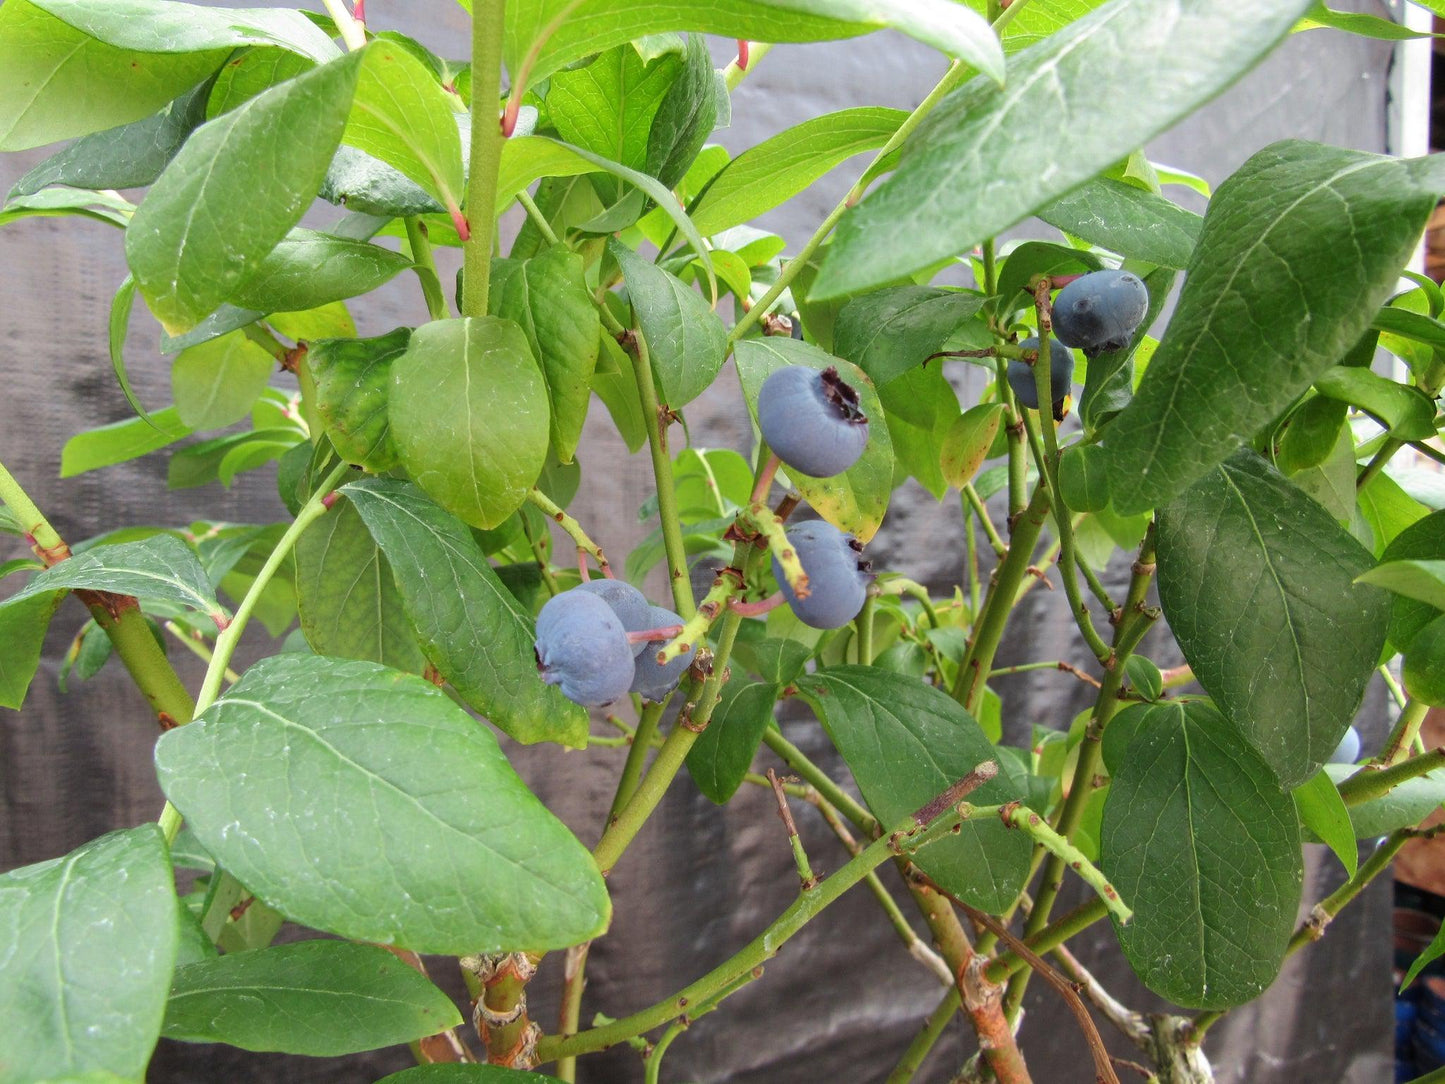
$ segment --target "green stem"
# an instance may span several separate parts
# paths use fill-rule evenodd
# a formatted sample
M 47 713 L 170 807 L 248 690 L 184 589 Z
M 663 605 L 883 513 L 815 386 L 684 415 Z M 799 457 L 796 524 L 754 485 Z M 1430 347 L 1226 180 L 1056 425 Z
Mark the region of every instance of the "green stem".
M 650 703 L 644 707 L 638 722 L 609 813 L 608 820 L 612 821 L 631 800 L 641 779 L 648 752 L 652 745 L 664 710 L 665 703 Z
M 175 621 L 166 621 L 163 627 L 169 632 L 184 646 L 195 655 L 209 664 L 214 654 L 209 645 L 198 633 L 185 628 Z M 223 674 L 227 684 L 234 684 L 240 676 L 228 667 Z
M 560 590 L 549 563 L 543 539 L 535 534 L 524 513 L 519 520 L 524 535 L 532 551 L 544 585 L 550 597 L 555 597 Z
M 876 601 L 876 592 L 870 589 L 866 594 L 863 607 L 855 620 L 858 635 L 857 662 L 865 666 L 871 665 L 873 660 L 873 635 L 874 613 Z
M 1384 796 L 1401 784 L 1445 765 L 1445 749 L 1435 749 L 1387 767 L 1368 765 L 1339 784 L 1338 789 L 1341 797 L 1346 806 L 1355 806 Z
M 1001 37 L 1010 21 L 1028 4 L 1029 0 L 1013 0 L 1009 7 L 1003 10 L 995 17 L 990 20 L 995 33 Z
M 633 356 L 634 369 L 644 424 L 647 431 L 657 491 L 659 515 L 675 610 L 685 621 L 694 615 L 696 607 L 691 588 L 677 503 L 673 473 L 655 387 L 653 370 L 645 337 L 640 329 L 634 329 L 636 350 Z
M 593 541 L 578 521 L 549 498 L 539 489 L 534 487 L 527 493 L 527 499 L 549 517 L 572 539 L 579 549 L 591 556 L 597 563 L 600 571 L 607 576 L 611 576 L 611 566 L 599 544 Z
M 470 317 L 487 315 L 490 266 L 494 242 L 498 169 L 505 140 L 501 133 L 499 110 L 505 7 L 505 0 L 475 0 L 472 21 L 472 82 L 470 106 L 470 164 L 467 194 L 468 224 L 470 235 L 464 243 L 462 315 Z
M 1397 763 L 1408 754 L 1410 747 L 1422 724 L 1430 706 L 1420 701 L 1411 699 L 1402 710 L 1383 750 L 1372 763 L 1388 767 Z
M 1397 451 L 1404 446 L 1404 442 L 1389 436 L 1366 466 L 1359 473 L 1356 484 L 1357 491 L 1362 490 L 1375 476 L 1379 474 Z
M 749 75 L 754 71 L 759 61 L 771 51 L 774 47 L 773 43 L 749 41 L 749 62 L 746 69 L 738 67 L 736 58 L 723 69 L 724 82 L 729 91 L 733 90 Z
M 446 319 L 450 316 L 425 225 L 419 216 L 409 216 L 403 219 L 414 264 L 413 270 L 417 277 L 427 306 L 429 315 L 432 320 Z
M 881 594 L 896 595 L 907 594 L 919 602 L 927 617 L 932 628 L 940 628 L 939 619 L 930 594 L 924 586 L 910 579 L 903 577 L 895 577 L 881 582 Z
M 1073 869 L 1115 915 L 1125 924 L 1131 920 L 1133 913 L 1099 869 L 1061 834 L 1055 832 L 1041 816 L 1026 806 L 1011 804 L 1003 808 L 1000 816 L 1004 823 L 1026 833 L 1038 844 L 1053 854 L 1056 860 Z
M 349 52 L 363 47 L 366 43 L 364 27 L 347 10 L 342 0 L 323 0 L 323 4 L 336 26 Z
M 1376 669 L 1386 685 L 1398 708 L 1403 709 L 1407 706 L 1408 698 L 1400 683 L 1391 672 L 1388 664 L 1382 664 Z
M 1032 935 L 1024 937 L 1024 943 L 1037 954 L 1043 955 L 1105 917 L 1109 910 L 1101 899 L 1094 898 L 1074 909 L 1055 922 Z M 1026 961 L 1009 951 L 1001 954 L 984 967 L 983 977 L 990 982 L 998 982 L 1026 968 Z
M 785 738 L 775 724 L 770 724 L 764 732 L 763 741 L 786 764 L 807 783 L 813 786 L 828 803 L 841 812 L 863 833 L 870 836 L 879 831 L 879 823 L 864 807 L 839 787 L 837 783 L 808 758 L 803 752 Z
M 524 189 L 518 193 L 517 198 L 538 230 L 550 245 L 556 246 L 560 243 L 556 233 L 530 194 Z
M 48 567 L 69 556 L 68 547 L 11 473 L 0 462 L 0 501 L 9 507 L 40 560 Z
M 915 1037 L 888 1076 L 885 1084 L 908 1084 L 912 1079 L 960 1007 L 960 995 L 957 987 L 952 985 L 926 1020 L 924 1027 Z
M 985 502 L 981 499 L 973 484 L 970 482 L 965 484 L 962 491 L 964 496 L 976 515 L 997 557 L 1001 560 L 1007 555 L 1008 546 L 1001 537 L 989 516 Z

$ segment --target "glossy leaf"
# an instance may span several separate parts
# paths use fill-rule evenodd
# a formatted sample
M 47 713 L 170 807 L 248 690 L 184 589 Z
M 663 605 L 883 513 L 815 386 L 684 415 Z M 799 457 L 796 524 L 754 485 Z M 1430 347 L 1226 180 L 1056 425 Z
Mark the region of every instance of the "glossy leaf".
M 1202 0 L 1116 0 L 1073 22 L 1010 60 L 1007 83 L 1001 88 L 981 76 L 943 99 L 909 138 L 897 170 L 841 221 L 813 292 L 819 298 L 838 297 L 887 282 L 968 249 L 1077 187 L 1219 93 L 1258 61 L 1286 33 L 1309 0 L 1270 0 L 1245 7 Z M 1026 149 L 1048 147 L 1048 170 Z M 1114 108 L 1100 108 L 1100 88 L 1106 86 Z
M 1429 440 L 1435 435 L 1435 405 L 1423 392 L 1360 367 L 1335 366 L 1317 377 L 1314 383 L 1321 395 L 1358 406 L 1384 423 L 1395 437 L 1401 440 Z
M 978 314 L 984 299 L 976 294 L 923 286 L 906 286 L 877 291 L 848 301 L 839 312 L 833 330 L 834 352 L 860 366 L 880 388 L 920 365 Z M 992 345 L 986 327 L 979 322 L 980 345 Z M 941 360 L 929 364 L 942 366 Z
M 1324 463 L 1336 446 L 1348 409 L 1347 404 L 1324 396 L 1312 396 L 1290 417 L 1283 435 L 1278 442 L 1276 462 L 1282 472 L 1289 475 Z
M 636 170 L 646 167 L 648 138 L 654 117 L 680 66 L 679 58 L 669 54 L 647 64 L 630 44 L 603 51 L 593 62 L 581 67 L 557 72 L 550 81 L 546 97 L 547 113 L 564 140 Z
M 671 189 L 681 181 L 709 135 L 718 124 L 720 114 L 729 107 L 725 88 L 719 89 L 708 48 L 700 35 L 692 34 L 687 37 L 682 66 L 666 92 L 654 115 L 647 142 L 645 172 L 656 177 L 664 187 Z
M 406 612 L 427 657 L 465 700 L 510 736 L 522 742 L 555 741 L 576 747 L 586 745 L 587 713 L 537 676 L 532 618 L 503 586 L 467 529 L 409 484 L 389 479 L 369 479 L 348 484 L 344 490 L 388 559 Z
M 1122 513 L 1140 512 L 1174 497 L 1288 407 L 1310 384 L 1343 358 L 1365 332 L 1411 254 L 1445 179 L 1432 159 L 1405 161 L 1299 142 L 1283 142 L 1258 152 L 1215 193 L 1176 311 L 1131 405 L 1113 421 L 1108 444 L 1114 502 Z M 1310 267 L 1307 281 L 1279 269 Z
M 892 490 L 893 452 L 879 397 L 871 381 L 860 369 L 805 342 L 785 337 L 747 338 L 736 344 L 734 356 L 749 409 L 755 416 L 757 395 L 765 379 L 776 369 L 797 363 L 820 370 L 835 366 L 844 380 L 858 390 L 860 407 L 869 421 L 869 440 L 861 457 L 846 473 L 819 480 L 796 472 L 788 472 L 789 479 L 821 517 L 866 543 L 879 530 Z
M 546 386 L 523 330 L 514 321 L 490 316 L 432 321 L 412 332 L 406 351 L 393 360 L 388 412 L 391 434 L 401 461 L 413 479 L 446 509 L 473 526 L 495 528 L 518 508 L 541 472 L 548 446 L 549 410 Z
M 162 1031 L 167 1038 L 195 1042 L 217 1042 L 252 1051 L 272 1051 L 321 1057 L 371 1050 L 424 1038 L 462 1022 L 454 1003 L 424 976 L 382 947 L 331 940 L 310 940 L 221 956 L 177 968 Z
M 1409 599 L 1424 603 L 1438 610 L 1445 610 L 1445 559 L 1400 559 L 1387 561 L 1362 573 L 1358 578 L 1358 582 L 1372 584 Z
M 590 383 L 597 360 L 601 327 L 597 309 L 585 280 L 582 257 L 559 244 L 527 260 L 493 260 L 489 301 L 493 314 L 512 320 L 523 330 L 546 383 L 550 412 L 549 439 L 561 460 L 570 462 L 580 440 L 590 398 Z
M 1381 566 L 1406 562 L 1436 562 L 1445 557 L 1445 511 L 1436 511 L 1406 526 L 1382 549 Z M 1393 595 L 1388 631 L 1389 641 L 1397 651 L 1403 650 L 1423 627 L 1437 617 L 1438 605 L 1403 593 Z M 1365 575 L 1379 574 L 1371 571 Z M 1429 578 L 1419 574 L 1422 580 Z
M 60 476 L 65 478 L 137 458 L 182 439 L 193 431 L 180 420 L 178 411 L 172 406 L 151 413 L 148 420 L 134 417 L 79 433 L 67 440 L 62 449 Z
M 17 196 L 0 207 L 0 226 L 28 217 L 61 217 L 73 215 L 95 219 L 123 229 L 128 226 L 134 206 L 118 195 L 65 188 L 49 188 L 31 195 Z
M 1147 987 L 1176 1004 L 1192 1008 L 1223 1008 L 1255 999 L 1275 980 L 1293 929 L 1303 883 L 1298 816 L 1290 796 L 1281 791 L 1271 770 L 1221 714 L 1205 701 L 1156 705 L 1146 709 L 1113 778 L 1102 816 L 1101 868 L 1135 912 L 1130 924 L 1115 926 L 1125 957 Z
M 218 429 L 229 425 L 246 416 L 266 387 L 276 361 L 269 352 L 238 330 L 181 351 L 173 363 L 171 374 L 172 393 L 176 409 L 183 423 L 194 429 Z
M 377 158 L 357 148 L 344 145 L 337 149 L 318 193 L 322 199 L 345 207 L 356 214 L 373 215 L 389 218 L 436 213 L 442 213 L 445 209 L 437 199 L 399 171 Z
M 163 836 L 153 824 L 106 834 L 63 857 L 0 874 L 0 958 L 4 959 L 6 981 L 0 985 L 0 1010 L 8 1024 L 0 1034 L 0 1057 L 7 1082 L 18 1084 L 104 1071 L 135 1080 L 143 1075 L 159 1033 L 177 948 L 177 904 Z
M 254 665 L 195 722 L 163 735 L 155 751 L 160 783 L 215 860 L 267 902 L 298 922 L 348 937 L 434 953 L 540 951 L 572 945 L 601 933 L 611 907 L 597 866 L 576 838 L 540 804 L 508 765 L 494 738 L 429 682 L 373 664 L 285 653 Z
M 1097 177 L 1037 211 L 1037 217 L 1063 231 L 1102 246 L 1125 257 L 1180 270 L 1187 266 L 1202 225 L 1201 217 L 1156 194 L 1107 177 Z
M 712 384 L 727 354 L 727 333 L 721 321 L 695 290 L 615 240 L 607 248 L 622 270 L 631 303 L 647 345 L 662 399 L 671 409 L 681 409 Z
M 773 718 L 773 709 L 781 687 L 770 683 L 733 680 L 724 685 L 710 723 L 694 743 L 686 758 L 688 772 L 703 795 L 716 804 L 726 804 L 741 785 L 761 742 L 764 732 Z
M 388 413 L 392 363 L 407 349 L 411 329 L 401 328 L 381 337 L 366 339 L 325 339 L 309 343 L 306 362 L 315 384 L 315 408 L 325 425 L 328 440 L 344 460 L 378 471 L 389 469 L 397 460 L 391 436 Z
M 1339 859 L 1349 876 L 1354 877 L 1359 864 L 1355 836 L 1348 811 L 1335 784 L 1326 772 L 1320 771 L 1292 792 L 1302 825 L 1328 846 Z
M 1160 511 L 1158 519 L 1158 590 L 1165 616 L 1198 680 L 1288 787 L 1303 783 L 1328 759 L 1355 715 L 1383 645 L 1390 604 L 1388 594 L 1353 581 L 1373 564 L 1372 556 L 1324 510 L 1252 453 L 1241 451 Z
M 36 673 L 51 618 L 63 595 L 63 591 L 39 592 L 19 600 L 13 597 L 0 602 L 0 676 L 0 707 L 19 709 L 23 704 L 28 688 Z
M 381 246 L 296 227 L 248 273 L 244 283 L 229 296 L 227 301 L 240 308 L 266 313 L 307 310 L 372 291 L 413 265 L 407 257 Z
M 241 287 L 263 257 L 280 243 L 314 198 L 341 137 L 358 75 L 360 54 L 353 54 L 280 84 L 198 128 L 149 191 L 126 233 L 126 257 L 143 296 L 166 330 L 173 335 L 189 330 Z M 258 163 L 284 161 L 284 168 L 257 168 Z

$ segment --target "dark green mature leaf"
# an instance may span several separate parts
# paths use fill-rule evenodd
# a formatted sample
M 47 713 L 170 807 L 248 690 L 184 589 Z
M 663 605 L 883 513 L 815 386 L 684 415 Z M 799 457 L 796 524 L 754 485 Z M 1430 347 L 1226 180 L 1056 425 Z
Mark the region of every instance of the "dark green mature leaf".
M 0 706 L 18 710 L 23 704 L 29 686 L 36 672 L 50 620 L 64 593 L 58 591 L 37 593 L 21 599 L 10 598 L 0 603 L 0 666 Z
M 1384 548 L 1380 559 L 1382 564 L 1410 560 L 1437 561 L 1445 557 L 1445 511 L 1435 511 L 1402 529 Z M 1420 630 L 1438 616 L 1437 608 L 1428 602 L 1400 594 L 1393 596 L 1388 629 L 1388 639 L 1397 651 L 1403 650 Z
M 645 171 L 654 176 L 667 188 L 673 188 L 684 176 L 709 135 L 717 125 L 720 112 L 728 107 L 726 92 L 723 88 L 720 110 L 718 85 L 707 46 L 700 35 L 688 35 L 681 69 L 668 88 L 655 113 L 647 139 Z
M 343 489 L 389 560 L 406 611 L 426 655 L 463 698 L 513 738 L 523 742 L 554 741 L 577 747 L 586 745 L 587 712 L 541 681 L 536 672 L 533 619 L 503 586 L 467 529 L 410 485 L 390 479 L 369 479 L 351 483 Z
M 1373 564 L 1372 556 L 1323 509 L 1251 452 L 1241 450 L 1158 513 L 1159 602 L 1197 679 L 1289 788 L 1305 781 L 1329 758 L 1353 718 L 1383 646 L 1390 605 L 1387 593 L 1353 581 Z
M 1354 877 L 1359 864 L 1355 836 L 1347 809 L 1336 786 L 1327 773 L 1321 770 L 1292 792 L 1302 825 L 1328 846 L 1338 857 L 1349 876 Z
M 318 190 L 344 130 L 363 55 L 357 53 L 308 71 L 263 93 L 197 129 L 150 190 L 126 233 L 126 257 L 144 298 L 165 329 L 173 335 L 189 330 L 239 289 L 300 218 Z M 267 162 L 284 163 L 284 168 L 257 168 Z
M 1155 705 L 1146 709 L 1113 779 L 1103 813 L 1100 866 L 1136 914 L 1128 925 L 1114 924 L 1125 954 L 1136 974 L 1150 989 L 1180 1006 L 1195 1008 L 1223 1008 L 1253 1000 L 1273 981 L 1283 960 L 1299 904 L 1303 878 L 1298 817 L 1293 804 L 1268 767 L 1221 714 L 1204 701 Z
M 392 363 L 405 351 L 411 335 L 409 328 L 400 328 L 383 336 L 367 339 L 327 339 L 310 342 L 306 363 L 315 383 L 315 407 L 325 424 L 328 438 L 342 459 L 378 471 L 389 469 L 398 458 L 390 435 L 388 411 Z
M 1024 799 L 1024 787 L 970 715 L 948 695 L 909 677 L 871 667 L 841 666 L 800 677 L 797 684 L 848 765 L 871 811 L 884 824 L 895 825 L 987 760 L 999 762 L 1000 775 L 971 794 L 970 801 L 985 804 Z M 1027 837 L 1004 826 L 997 818 L 964 821 L 960 832 L 919 852 L 914 861 L 936 881 L 971 905 L 995 914 L 1012 904 L 1027 877 L 1032 847 Z
M 845 473 L 826 479 L 813 478 L 794 471 L 787 471 L 789 479 L 821 517 L 866 543 L 877 532 L 887 508 L 893 484 L 893 449 L 881 402 L 871 380 L 862 370 L 807 343 L 789 338 L 748 338 L 736 343 L 734 356 L 749 410 L 756 417 L 756 398 L 763 383 L 774 370 L 790 365 L 806 365 L 820 370 L 835 366 L 844 380 L 859 392 L 859 405 L 869 421 L 869 441 L 860 459 Z
M 357 148 L 344 145 L 338 148 L 319 191 L 320 197 L 334 204 L 341 205 L 358 214 L 374 215 L 388 218 L 444 212 L 444 208 L 438 200 L 399 171 L 377 158 Z
M 904 111 L 880 107 L 859 107 L 826 114 L 800 123 L 746 150 L 720 171 L 690 209 L 690 216 L 701 232 L 708 236 L 750 221 L 808 188 L 812 183 L 854 155 L 883 146 L 907 117 Z
M 215 429 L 227 426 L 246 416 L 266 387 L 276 361 L 268 351 L 250 339 L 243 331 L 239 330 L 182 350 L 173 363 L 171 374 L 172 395 L 181 421 L 194 429 Z
M 63 561 L 36 575 L 10 601 L 62 589 L 85 589 L 109 592 L 172 604 L 199 611 L 220 622 L 226 619 L 225 610 L 218 605 L 214 591 L 193 550 L 183 541 L 171 534 L 157 534 L 139 541 L 94 547 Z
M 712 384 L 727 354 L 727 333 L 721 321 L 696 291 L 614 239 L 607 248 L 621 268 L 635 315 L 649 349 L 653 370 L 665 404 L 679 410 Z
M 70 438 L 62 448 L 60 477 L 65 478 L 137 458 L 182 439 L 193 431 L 183 423 L 174 406 L 150 413 L 149 420 L 134 417 L 82 432 Z
M 249 44 L 279 45 L 324 61 L 337 54 L 333 43 L 297 11 L 224 9 L 156 0 L 117 0 L 100 6 L 80 0 L 10 0 L 0 19 L 0 150 L 17 150 L 90 133 L 145 118 L 216 69 L 232 49 Z
M 534 82 L 584 56 L 652 34 L 686 30 L 767 42 L 807 42 L 851 37 L 889 26 L 961 60 L 1001 81 L 1004 67 L 1002 49 L 986 21 L 978 14 L 948 0 L 728 0 L 682 5 L 654 0 L 523 0 L 508 6 L 503 52 L 509 71 L 516 72 L 529 52 L 537 50 L 531 76 Z M 461 0 L 470 11 L 471 0 Z
M 692 779 L 704 796 L 716 804 L 726 804 L 740 787 L 757 751 L 765 730 L 773 718 L 773 707 L 781 690 L 780 686 L 769 683 L 732 680 L 724 685 L 710 724 L 698 738 L 687 755 L 686 764 Z
M 64 857 L 0 874 L 0 958 L 4 958 L 6 981 L 0 985 L 0 1009 L 7 1023 L 0 1035 L 0 1058 L 7 1082 L 46 1081 L 64 1075 L 108 1071 L 133 1080 L 143 1075 L 160 1029 L 177 947 L 177 905 L 165 843 L 156 825 L 149 824 L 99 837 Z
M 301 629 L 312 649 L 319 655 L 374 661 L 404 671 L 421 674 L 426 661 L 407 616 L 391 567 L 351 502 L 342 502 L 306 529 L 295 545 L 296 591 Z
M 434 1064 L 411 1068 L 385 1077 L 376 1084 L 562 1084 L 557 1078 L 534 1072 L 525 1072 L 496 1066 L 465 1064 Z
M 1086 181 L 1220 92 L 1263 57 L 1305 8 L 1309 0 L 1269 0 L 1244 6 L 1201 0 L 1178 0 L 1163 6 L 1155 0 L 1115 0 L 1010 59 L 1007 84 L 1001 88 L 979 77 L 944 99 L 908 139 L 897 171 L 843 218 L 812 293 L 821 299 L 862 291 L 954 255 L 1003 230 Z M 1048 169 L 1028 149 L 1048 147 Z M 1115 108 L 1100 108 L 1102 86 Z
M 519 507 L 542 470 L 548 447 L 549 409 L 546 385 L 523 330 L 512 320 L 491 316 L 430 321 L 412 333 L 406 351 L 393 361 L 388 413 L 392 437 L 401 461 L 413 479 L 449 511 L 473 526 L 494 528 Z
M 157 113 L 138 121 L 86 136 L 38 164 L 19 179 L 10 190 L 11 196 L 32 194 L 50 185 L 63 185 L 83 189 L 122 189 L 146 186 L 153 182 L 179 150 L 192 130 L 205 120 L 205 104 L 210 85 L 209 81 L 170 102 Z
M 1116 507 L 1123 513 L 1140 512 L 1171 499 L 1287 408 L 1318 377 L 1342 359 L 1369 326 L 1409 258 L 1445 179 L 1435 159 L 1405 161 L 1299 142 L 1283 142 L 1257 153 L 1215 192 L 1176 312 L 1131 405 L 1113 422 L 1108 443 Z M 1307 278 L 1281 270 L 1309 267 Z
M 552 123 L 565 140 L 633 169 L 643 169 L 647 163 L 648 136 L 657 110 L 682 65 L 678 56 L 667 54 L 650 63 L 644 62 L 635 48 L 628 44 L 607 50 L 583 67 L 557 72 L 550 81 L 546 97 L 547 110 Z
M 1037 211 L 1037 217 L 1059 229 L 1109 249 L 1125 257 L 1177 269 L 1187 267 L 1202 225 L 1201 217 L 1156 194 L 1107 177 L 1097 177 Z
M 860 366 L 880 388 L 918 366 L 977 315 L 985 300 L 977 294 L 925 286 L 905 286 L 881 290 L 851 299 L 840 309 L 834 325 L 834 352 Z M 991 343 L 986 326 L 979 322 L 980 333 Z
M 381 246 L 296 227 L 257 264 L 228 299 L 236 307 L 267 313 L 307 310 L 372 291 L 412 265 L 411 259 Z
M 580 842 L 534 797 L 507 763 L 494 737 L 428 681 L 369 663 L 284 653 L 256 664 L 195 722 L 162 736 L 155 753 L 161 785 L 218 863 L 292 920 L 348 937 L 436 953 L 540 951 L 576 944 L 605 930 L 611 906 L 595 863 Z
M 583 257 L 562 246 L 554 246 L 527 260 L 492 260 L 490 304 L 493 314 L 515 321 L 524 332 L 546 382 L 550 409 L 549 440 L 562 461 L 571 462 L 580 438 L 590 398 L 590 384 L 598 356 L 601 325 L 598 312 L 585 281 Z
M 1400 440 L 1428 440 L 1435 435 L 1435 407 L 1431 399 L 1418 389 L 1377 374 L 1366 368 L 1347 366 L 1336 366 L 1319 375 L 1314 383 L 1321 395 L 1356 405 L 1377 418 Z
M 946 442 L 961 414 L 957 395 L 939 365 L 927 369 L 917 368 L 880 389 L 879 395 L 885 410 L 885 420 L 897 465 L 940 501 L 951 484 L 945 474 L 946 466 L 958 471 L 965 465 L 947 461 Z
M 382 947 L 331 940 L 311 940 L 222 956 L 177 968 L 162 1032 L 168 1038 L 194 1042 L 219 1042 L 243 1049 L 315 1056 L 336 1056 L 419 1040 L 462 1022 L 453 1002 L 424 976 Z

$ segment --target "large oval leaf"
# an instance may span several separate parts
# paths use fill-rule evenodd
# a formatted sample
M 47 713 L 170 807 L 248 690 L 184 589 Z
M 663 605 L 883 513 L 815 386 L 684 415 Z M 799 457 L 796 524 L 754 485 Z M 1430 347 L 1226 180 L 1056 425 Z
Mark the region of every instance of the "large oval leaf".
M 142 1077 L 159 1033 L 177 949 L 178 911 L 164 839 L 153 824 L 101 836 L 63 858 L 16 869 L 0 877 L 0 968 L 6 979 L 0 986 L 0 1010 L 7 1024 L 0 1031 L 0 1060 L 6 1081 L 21 1084 L 90 1071 L 108 1071 L 129 1079 Z
M 1372 556 L 1318 504 L 1249 451 L 1240 451 L 1158 513 L 1158 590 L 1166 618 L 1198 680 L 1289 788 L 1304 782 L 1329 758 L 1353 718 L 1383 646 L 1391 602 L 1388 593 L 1353 581 L 1373 564 Z
M 156 762 L 162 788 L 218 863 L 259 896 L 295 921 L 344 936 L 433 953 L 549 950 L 592 938 L 606 927 L 611 906 L 601 877 L 588 851 L 529 791 L 507 762 L 494 737 L 427 681 L 372 663 L 287 654 L 260 661 L 194 723 L 170 731 L 157 743 Z
M 1141 512 L 1171 499 L 1287 408 L 1315 380 L 1343 358 L 1369 326 L 1411 255 L 1445 180 L 1440 163 L 1432 159 L 1405 161 L 1300 142 L 1285 142 L 1261 150 L 1215 191 L 1177 308 L 1132 403 L 1112 422 L 1107 443 L 1115 507 L 1123 514 Z
M 238 307 L 264 313 L 308 310 L 374 290 L 413 264 L 401 254 L 377 245 L 297 227 L 257 264 L 245 281 L 227 300 Z
M 1123 950 L 1135 972 L 1151 990 L 1184 1007 L 1222 1008 L 1251 1001 L 1267 988 L 1278 972 L 1292 931 L 1304 881 L 1297 811 L 1265 763 L 1210 704 L 1198 701 L 1154 705 L 1143 710 L 1110 786 L 1101 826 L 1100 867 L 1136 913 L 1128 925 L 1115 924 Z
M 1012 773 L 1012 759 L 1000 756 L 971 716 L 949 696 L 913 678 L 873 667 L 832 667 L 798 679 L 797 686 L 817 714 L 852 772 L 871 811 L 883 824 L 896 824 L 986 760 L 999 762 L 999 776 L 971 794 L 970 801 L 983 805 L 1024 799 L 1025 787 Z M 997 914 L 1012 904 L 1028 876 L 1032 846 L 1028 837 L 991 818 L 964 821 L 959 833 L 935 843 L 915 856 L 916 863 L 940 884 L 972 906 Z
M 393 361 L 388 415 L 398 454 L 411 477 L 446 509 L 473 526 L 493 529 L 517 509 L 542 471 L 548 445 L 549 411 L 546 387 L 523 330 L 513 321 L 490 316 L 432 321 L 413 331 L 406 351 Z
M 1269 0 L 1243 5 L 1204 0 L 1114 0 L 1010 59 L 1005 87 L 979 77 L 946 98 L 907 140 L 898 170 L 842 220 L 812 293 L 815 298 L 839 297 L 904 276 L 976 245 L 1083 183 L 1222 91 L 1266 54 L 1306 8 L 1310 0 Z M 1048 147 L 1048 168 L 1042 168 L 1030 148 Z

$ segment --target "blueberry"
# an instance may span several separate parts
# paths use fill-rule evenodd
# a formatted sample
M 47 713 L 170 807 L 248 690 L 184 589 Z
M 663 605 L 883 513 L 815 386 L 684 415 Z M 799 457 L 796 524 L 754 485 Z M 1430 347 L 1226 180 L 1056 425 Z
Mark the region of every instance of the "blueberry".
M 798 599 L 789 586 L 779 562 L 773 558 L 773 571 L 780 588 L 799 620 L 813 628 L 828 629 L 841 627 L 854 618 L 862 609 L 872 576 L 870 564 L 861 558 L 862 546 L 851 534 L 846 534 L 824 521 L 811 521 L 791 527 L 786 533 L 808 577 L 810 594 L 804 599 Z
M 679 684 L 682 676 L 691 664 L 697 650 L 695 643 L 686 652 L 665 665 L 659 665 L 655 657 L 667 641 L 650 641 L 644 645 L 648 649 L 636 661 L 636 671 L 630 691 L 639 693 L 645 700 L 659 702 Z M 650 606 L 648 628 L 660 628 L 682 624 L 682 620 L 679 615 L 663 607 Z
M 835 367 L 820 371 L 796 364 L 774 371 L 763 384 L 757 399 L 758 424 L 764 441 L 785 465 L 806 475 L 822 478 L 837 475 L 851 467 L 861 455 L 868 441 L 868 420 L 859 409 L 857 391 L 841 379 Z
M 537 618 L 535 648 L 539 670 L 545 682 L 557 685 L 568 699 L 585 706 L 601 706 L 627 694 L 635 673 L 634 653 L 621 622 L 608 604 L 595 594 L 574 589 L 558 595 L 547 602 Z
M 1060 404 L 1071 389 L 1075 360 L 1071 351 L 1056 339 L 1050 338 L 1050 383 L 1054 404 Z M 1021 406 L 1035 410 L 1039 409 L 1035 374 L 1032 366 L 1018 359 L 1010 359 L 1007 370 L 1008 381 Z M 1038 351 L 1039 342 L 1036 337 L 1029 337 L 1018 344 L 1021 349 Z
M 1338 746 L 1329 759 L 1328 763 L 1345 764 L 1355 764 L 1359 758 L 1361 749 L 1361 741 L 1359 733 L 1354 726 L 1350 726 L 1345 733 Z
M 1130 272 L 1119 270 L 1105 270 L 1086 274 L 1065 286 L 1058 294 L 1053 306 L 1053 332 L 1063 344 L 1093 353 L 1124 349 L 1147 313 L 1149 297 L 1142 280 Z
M 601 578 L 578 585 L 576 589 L 596 595 L 609 605 L 627 632 L 636 632 L 657 626 L 650 622 L 650 604 L 642 592 L 627 582 L 610 578 Z M 633 644 L 634 655 L 640 654 L 645 648 L 645 643 Z

